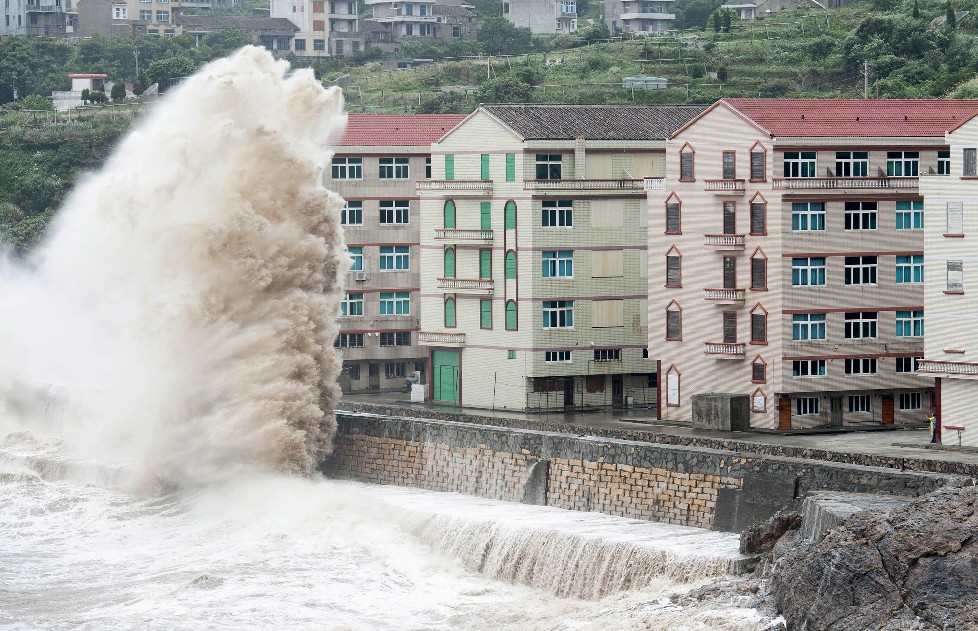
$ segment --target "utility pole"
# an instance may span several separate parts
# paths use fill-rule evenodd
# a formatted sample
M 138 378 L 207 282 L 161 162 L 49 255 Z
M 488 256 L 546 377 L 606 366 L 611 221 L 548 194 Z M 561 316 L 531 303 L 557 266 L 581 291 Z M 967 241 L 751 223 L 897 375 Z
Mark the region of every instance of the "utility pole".
M 864 99 L 868 99 L 868 60 L 864 60 Z

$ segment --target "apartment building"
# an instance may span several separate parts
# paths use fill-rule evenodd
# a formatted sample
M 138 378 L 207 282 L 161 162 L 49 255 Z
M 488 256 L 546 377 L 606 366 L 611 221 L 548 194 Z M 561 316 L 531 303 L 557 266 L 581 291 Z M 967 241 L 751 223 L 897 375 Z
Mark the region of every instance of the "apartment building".
M 363 37 L 359 30 L 359 6 L 357 0 L 271 0 L 270 18 L 287 18 L 299 28 L 292 43 L 294 53 L 297 57 L 310 58 L 318 58 L 334 55 L 340 56 L 361 51 L 363 44 Z
M 661 34 L 675 27 L 675 21 L 674 4 L 673 0 L 608 0 L 602 3 L 604 20 L 612 34 L 623 32 L 637 34 Z
M 922 177 L 920 190 L 924 197 L 925 235 L 924 278 L 924 307 L 927 318 L 924 340 L 924 359 L 920 361 L 920 372 L 935 377 L 935 414 L 941 424 L 964 427 L 961 437 L 962 445 L 978 446 L 978 421 L 973 411 L 978 392 L 978 337 L 968 333 L 978 318 L 978 297 L 974 283 L 978 276 L 978 148 L 978 120 L 970 118 L 946 132 L 948 149 L 941 157 L 945 164 L 940 177 Z M 957 444 L 957 432 L 944 430 L 943 441 L 947 444 Z
M 534 34 L 564 34 L 573 32 L 577 30 L 577 0 L 503 0 L 503 16 L 518 27 L 528 28 Z
M 384 28 L 385 33 L 381 34 L 375 31 L 373 41 L 386 50 L 398 50 L 400 44 L 407 42 L 449 42 L 476 39 L 476 17 L 468 5 L 457 2 L 448 2 L 444 0 L 416 0 L 410 1 L 392 0 L 365 0 L 372 9 L 372 22 Z
M 344 369 L 339 382 L 346 392 L 404 388 L 405 380 L 417 371 L 423 384 L 427 377 L 427 348 L 418 345 L 420 305 L 419 293 L 420 263 L 419 241 L 421 218 L 415 181 L 430 178 L 430 144 L 436 142 L 465 117 L 455 115 L 392 115 L 350 114 L 344 135 L 335 143 L 330 172 L 326 174 L 326 186 L 342 195 L 346 201 L 341 218 L 348 249 L 353 261 L 346 282 L 346 294 L 341 306 L 340 333 L 335 342 L 343 357 Z
M 663 174 L 665 139 L 704 108 L 698 107 L 659 107 L 497 105 L 481 107 L 431 148 L 433 179 L 418 181 L 421 204 L 421 344 L 427 346 L 432 368 L 429 398 L 473 407 L 536 410 L 652 404 L 658 391 L 654 364 L 646 358 L 646 217 L 643 178 Z
M 703 392 L 750 394 L 753 426 L 782 428 L 850 424 L 924 421 L 932 408 L 934 380 L 915 371 L 924 350 L 924 206 L 919 184 L 922 174 L 949 182 L 948 147 L 944 132 L 978 111 L 976 101 L 723 99 L 669 138 L 666 178 L 649 180 L 649 347 L 660 361 L 665 392 L 660 410 L 664 419 L 691 420 L 691 396 Z
M 71 11 L 69 0 L 5 0 L 3 20 L 0 24 L 0 36 L 7 35 L 28 35 L 60 38 L 72 36 L 78 13 Z

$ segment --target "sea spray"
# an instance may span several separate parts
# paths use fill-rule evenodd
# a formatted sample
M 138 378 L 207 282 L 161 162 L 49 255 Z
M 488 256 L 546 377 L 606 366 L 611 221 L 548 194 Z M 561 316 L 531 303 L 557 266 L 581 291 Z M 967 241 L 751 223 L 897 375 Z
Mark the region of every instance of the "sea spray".
M 231 57 L 213 62 L 166 95 L 161 104 L 119 146 L 102 171 L 84 178 L 61 210 L 45 243 L 27 269 L 6 263 L 0 277 L 0 403 L 4 415 L 32 425 L 56 423 L 56 432 L 90 455 L 131 462 L 143 476 L 173 484 L 199 484 L 251 470 L 308 474 L 330 449 L 339 365 L 332 348 L 347 256 L 337 216 L 342 200 L 322 186 L 322 172 L 330 156 L 324 147 L 345 125 L 340 91 L 323 89 L 310 70 L 293 71 L 262 48 L 246 47 Z

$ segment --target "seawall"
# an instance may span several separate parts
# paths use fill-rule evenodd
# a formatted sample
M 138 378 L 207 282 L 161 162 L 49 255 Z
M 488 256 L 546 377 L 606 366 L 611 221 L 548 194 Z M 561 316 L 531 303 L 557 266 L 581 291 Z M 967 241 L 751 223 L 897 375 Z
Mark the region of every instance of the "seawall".
M 337 411 L 339 426 L 334 453 L 323 463 L 326 474 L 335 478 L 457 492 L 503 500 L 541 504 L 578 511 L 594 511 L 627 517 L 737 533 L 785 508 L 798 509 L 806 494 L 821 490 L 917 497 L 945 485 L 972 484 L 965 476 L 779 455 L 748 453 L 715 438 L 715 446 L 674 444 L 603 435 L 612 431 L 581 435 L 546 428 L 523 427 L 528 421 L 513 421 L 514 427 L 505 427 L 507 419 L 492 418 L 492 425 L 468 421 L 412 418 L 387 414 L 367 414 Z M 389 409 L 387 413 L 414 414 L 415 410 Z

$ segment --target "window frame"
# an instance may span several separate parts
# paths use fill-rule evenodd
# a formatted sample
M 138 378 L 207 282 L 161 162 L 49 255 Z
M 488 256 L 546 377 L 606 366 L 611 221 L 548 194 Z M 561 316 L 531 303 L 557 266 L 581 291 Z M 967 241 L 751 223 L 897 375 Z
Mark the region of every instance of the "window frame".
M 812 202 L 792 202 L 791 227 L 791 232 L 820 232 L 826 230 L 826 206 L 825 202 Z M 811 227 L 817 223 L 819 227 Z M 800 227 L 803 222 L 805 227 Z
M 862 231 L 877 230 L 878 226 L 878 201 L 844 201 L 844 230 L 849 231 Z
M 343 156 L 340 157 L 334 156 L 331 161 L 331 179 L 336 180 L 363 180 L 363 157 Z
M 364 302 L 364 292 L 345 292 L 340 302 L 340 317 L 360 317 L 365 315 Z
M 383 272 L 401 272 L 410 270 L 410 246 L 400 245 L 389 245 L 387 246 L 380 246 L 379 263 L 379 269 Z M 403 263 L 403 267 L 399 265 Z
M 900 230 L 920 230 L 924 229 L 924 208 L 922 200 L 897 200 L 895 203 L 895 229 Z M 900 207 L 905 204 L 910 207 Z
M 875 311 L 844 312 L 844 339 L 876 339 L 878 335 L 879 312 Z
M 825 286 L 826 282 L 826 257 L 792 257 L 792 264 L 791 268 L 792 276 L 792 287 L 800 287 Z M 820 263 L 812 263 L 815 261 L 820 261 Z
M 379 200 L 378 204 L 379 214 L 379 224 L 383 226 L 402 225 L 406 225 L 410 224 L 410 200 Z
M 574 329 L 574 300 L 551 300 L 542 302 L 542 329 Z
M 347 246 L 347 252 L 351 259 L 351 265 L 348 271 L 352 272 L 357 271 L 363 271 L 363 246 Z
M 785 151 L 783 154 L 783 176 L 787 179 L 796 179 L 817 178 L 817 167 L 818 155 L 816 151 Z
M 553 153 L 549 154 L 543 153 L 537 153 L 535 156 L 535 179 L 539 181 L 546 180 L 546 181 L 561 180 L 563 171 L 563 154 L 559 153 Z
M 346 200 L 341 210 L 340 224 L 346 226 L 359 226 L 363 225 L 363 200 Z M 352 214 L 357 221 L 349 221 Z
M 919 167 L 920 151 L 887 151 L 887 165 L 886 169 L 887 177 L 919 177 Z
M 897 255 L 895 258 L 895 282 L 898 284 L 922 284 L 924 281 L 924 259 L 923 255 Z
M 379 307 L 378 314 L 381 316 L 398 316 L 411 315 L 411 305 L 410 292 L 379 292 Z
M 680 303 L 676 300 L 672 300 L 666 306 L 665 310 L 666 314 L 665 323 L 665 341 L 683 341 L 683 320 L 682 313 L 683 309 Z M 679 334 L 676 336 L 670 336 L 670 328 L 674 326 L 679 330 L 671 332 Z M 676 320 L 674 324 L 670 322 L 670 313 L 674 313 Z
M 861 255 L 859 256 L 848 256 L 844 257 L 844 285 L 849 286 L 876 286 L 878 282 L 879 255 Z
M 843 178 L 853 178 L 868 177 L 869 151 L 837 151 L 835 160 L 836 164 L 836 177 Z
M 573 228 L 573 215 L 574 213 L 573 200 L 543 200 L 541 203 L 541 228 Z
M 912 338 L 923 337 L 924 333 L 924 309 L 915 310 L 898 310 L 895 317 L 896 323 L 896 337 Z
M 823 313 L 800 313 L 798 314 L 792 314 L 792 341 L 825 341 L 827 338 L 827 314 Z
M 574 254 L 574 250 L 545 250 L 541 252 L 541 278 L 573 278 Z
M 819 378 L 827 376 L 827 367 L 825 359 L 800 359 L 798 360 L 792 360 L 792 378 Z
M 405 157 L 380 157 L 378 160 L 378 179 L 383 180 L 405 180 L 410 179 L 410 167 L 409 158 Z

